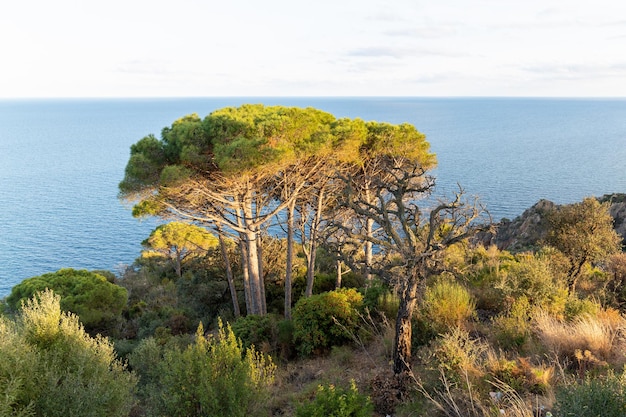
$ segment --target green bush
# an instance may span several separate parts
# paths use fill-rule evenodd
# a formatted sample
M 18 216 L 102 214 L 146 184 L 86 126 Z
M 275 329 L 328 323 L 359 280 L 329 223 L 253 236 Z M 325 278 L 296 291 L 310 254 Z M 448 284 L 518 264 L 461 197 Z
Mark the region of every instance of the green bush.
M 113 346 L 108 340 L 101 337 L 92 338 L 86 333 L 75 315 L 61 311 L 59 297 L 48 290 L 42 293 L 37 293 L 33 299 L 26 302 L 15 323 L 0 319 L 0 390 L 0 415 L 71 416 L 99 417 L 104 416 L 127 416 L 134 402 L 135 378 L 116 357 Z
M 281 316 L 273 314 L 268 314 L 263 316 L 255 315 L 251 315 L 237 319 L 232 325 L 232 330 L 236 337 L 240 339 L 244 348 L 249 348 L 253 346 L 265 353 L 270 353 L 273 355 L 278 355 L 284 359 L 292 358 L 293 330 L 293 322 L 290 320 L 285 320 Z
M 232 330 L 236 337 L 241 340 L 243 347 L 248 348 L 252 346 L 259 348 L 263 345 L 268 345 L 273 350 L 275 350 L 278 342 L 278 316 L 272 314 L 262 315 L 250 315 L 238 318 L 232 325 Z
M 350 388 L 346 389 L 338 388 L 333 385 L 323 386 L 319 386 L 314 400 L 297 408 L 296 417 L 371 417 L 374 410 L 373 405 L 369 397 L 359 393 L 354 380 L 352 380 Z
M 315 352 L 324 351 L 335 345 L 341 345 L 351 340 L 350 333 L 356 331 L 358 326 L 359 314 L 363 299 L 362 295 L 353 289 L 340 289 L 305 298 L 301 298 L 296 304 L 293 311 L 294 341 L 301 355 L 309 355 Z
M 554 416 L 599 417 L 623 417 L 626 413 L 626 372 L 619 376 L 610 373 L 604 378 L 587 378 L 584 381 L 562 386 L 557 389 L 555 394 L 556 400 L 554 410 Z
M 0 417 L 21 416 L 29 416 L 34 415 L 32 398 L 36 389 L 32 376 L 33 372 L 32 366 L 36 363 L 37 358 L 35 350 L 23 341 L 23 337 L 13 323 L 0 316 Z
M 602 306 L 596 302 L 590 299 L 580 299 L 575 295 L 571 295 L 567 300 L 565 305 L 564 312 L 565 318 L 571 320 L 578 317 L 582 317 L 586 315 L 596 316 L 598 312 L 602 309 Z
M 442 370 L 446 371 L 447 375 L 453 378 L 458 378 L 466 373 L 471 375 L 474 374 L 480 374 L 484 356 L 488 349 L 487 343 L 477 339 L 472 338 L 468 332 L 462 329 L 457 327 L 442 336 L 434 346 L 434 354 Z
M 531 332 L 531 325 L 530 321 L 531 313 L 531 307 L 527 296 L 522 296 L 514 301 L 508 313 L 497 316 L 493 321 L 496 340 L 501 347 L 505 349 L 518 348 L 522 347 L 526 342 L 530 336 Z
M 258 415 L 267 397 L 266 389 L 273 380 L 275 367 L 270 359 L 251 349 L 244 349 L 229 326 L 223 327 L 220 319 L 217 337 L 205 337 L 202 326 L 199 326 L 194 343 L 183 349 L 173 346 L 165 347 L 162 351 L 153 339 L 144 343 L 131 355 L 130 363 L 142 373 L 143 390 L 148 410 L 155 416 L 166 415 L 170 417 L 197 416 L 241 416 Z
M 446 280 L 440 280 L 427 288 L 424 298 L 422 309 L 425 315 L 430 321 L 432 327 L 439 332 L 444 332 L 448 329 L 460 326 L 475 314 L 475 304 L 469 293 L 464 287 L 457 283 Z
M 7 299 L 7 304 L 15 310 L 19 309 L 22 302 L 30 299 L 38 292 L 50 289 L 60 296 L 60 306 L 63 311 L 68 311 L 79 316 L 81 321 L 88 329 L 109 324 L 119 318 L 127 301 L 127 290 L 108 281 L 106 277 L 94 272 L 90 272 L 86 270 L 77 270 L 66 268 L 53 273 L 49 273 L 27 279 L 15 286 Z
M 364 305 L 372 312 L 384 315 L 387 319 L 392 320 L 396 319 L 400 301 L 399 297 L 383 282 L 376 279 L 364 290 Z

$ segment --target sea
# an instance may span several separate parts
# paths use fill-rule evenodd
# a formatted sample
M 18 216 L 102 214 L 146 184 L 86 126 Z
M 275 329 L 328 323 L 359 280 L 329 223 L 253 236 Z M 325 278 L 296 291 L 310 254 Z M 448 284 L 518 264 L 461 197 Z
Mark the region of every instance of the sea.
M 542 198 L 561 204 L 577 202 L 586 197 L 626 191 L 626 99 L 468 98 L 383 98 L 231 97 L 224 98 L 0 100 L 0 298 L 8 295 L 12 287 L 26 278 L 68 267 L 83 269 L 103 269 L 120 273 L 139 256 L 142 242 L 158 224 L 156 219 L 137 220 L 131 216 L 131 204 L 118 199 L 118 183 L 122 180 L 131 145 L 149 134 L 160 135 L 161 129 L 184 115 L 196 113 L 202 117 L 219 108 L 250 103 L 318 108 L 337 116 L 393 123 L 411 123 L 424 133 L 438 159 L 436 192 L 432 198 L 450 196 L 461 186 L 468 195 L 478 197 L 495 220 L 515 217 Z

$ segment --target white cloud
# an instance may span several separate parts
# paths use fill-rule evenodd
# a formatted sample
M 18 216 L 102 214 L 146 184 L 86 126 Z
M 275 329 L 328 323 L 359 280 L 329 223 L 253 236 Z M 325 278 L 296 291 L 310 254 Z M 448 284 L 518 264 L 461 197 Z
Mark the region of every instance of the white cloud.
M 598 0 L 591 4 L 584 0 L 528 0 L 522 3 L 497 0 L 442 0 L 437 2 L 364 0 L 322 1 L 307 4 L 285 0 L 210 2 L 199 0 L 111 0 L 105 3 L 37 0 L 15 1 L 0 5 L 0 31 L 3 65 L 0 69 L 0 97 L 55 96 L 316 95 L 562 95 L 574 91 L 580 94 L 626 96 L 626 83 L 615 83 L 615 78 L 625 76 L 621 57 L 626 49 L 626 4 L 616 0 Z

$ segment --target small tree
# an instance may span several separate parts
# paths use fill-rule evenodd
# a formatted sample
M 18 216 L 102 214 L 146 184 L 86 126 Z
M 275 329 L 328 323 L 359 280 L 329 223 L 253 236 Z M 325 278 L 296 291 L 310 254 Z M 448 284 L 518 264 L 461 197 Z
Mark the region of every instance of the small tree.
M 212 234 L 205 229 L 194 225 L 180 222 L 171 222 L 157 227 L 143 243 L 147 250 L 143 252 L 143 256 L 150 256 L 154 255 L 163 256 L 170 260 L 174 265 L 175 270 L 178 277 L 182 277 L 182 265 L 187 260 L 205 255 L 208 250 L 218 245 L 218 239 Z
M 369 123 L 367 141 L 360 147 L 360 159 L 355 162 L 367 168 L 346 170 L 338 174 L 345 186 L 341 204 L 353 212 L 361 225 L 370 223 L 377 226 L 377 230 L 361 227 L 354 227 L 354 223 L 335 222 L 335 226 L 350 236 L 356 245 L 360 241 L 369 242 L 378 249 L 378 265 L 366 266 L 384 279 L 396 281 L 400 298 L 393 351 L 393 371 L 397 374 L 410 370 L 412 325 L 411 321 L 418 297 L 418 286 L 436 271 L 446 248 L 462 241 L 484 227 L 476 225 L 476 221 L 483 211 L 479 205 L 464 200 L 462 189 L 451 202 L 441 202 L 428 212 L 418 201 L 430 195 L 434 187 L 434 180 L 427 172 L 436 165 L 435 155 L 429 152 L 429 145 L 424 136 L 412 126 L 407 124 L 396 126 L 385 124 Z M 367 184 L 367 192 L 363 192 L 363 184 Z
M 597 262 L 620 250 L 621 239 L 613 227 L 613 219 L 609 212 L 609 203 L 600 204 L 596 198 L 585 198 L 582 202 L 570 205 L 563 206 L 551 212 L 548 217 L 550 228 L 546 241 L 550 245 L 562 252 L 569 259 L 568 282 L 571 292 L 575 292 L 577 283 L 581 275 L 583 267 L 586 263 L 592 263 Z

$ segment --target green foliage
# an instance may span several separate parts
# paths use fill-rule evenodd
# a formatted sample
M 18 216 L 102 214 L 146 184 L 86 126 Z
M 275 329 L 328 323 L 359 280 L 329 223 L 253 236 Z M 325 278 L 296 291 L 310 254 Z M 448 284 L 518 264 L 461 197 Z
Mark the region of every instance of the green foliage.
M 394 320 L 397 315 L 400 301 L 399 297 L 384 282 L 375 279 L 364 291 L 364 304 L 370 311 L 380 315 L 384 315 L 387 319 Z
M 581 299 L 574 295 L 572 295 L 567 299 L 564 310 L 564 314 L 567 319 L 579 318 L 586 315 L 595 316 L 603 307 L 596 302 L 592 300 L 587 298 Z
M 561 416 L 592 417 L 623 417 L 626 413 L 626 372 L 619 376 L 610 373 L 604 378 L 587 378 L 583 381 L 561 386 L 556 390 L 555 394 L 556 400 L 554 408 L 554 416 Z
M 15 324 L 0 318 L 0 388 L 3 392 L 0 401 L 0 415 L 71 416 L 127 416 L 134 402 L 134 391 L 136 379 L 116 357 L 113 346 L 108 340 L 101 337 L 91 338 L 83 329 L 75 315 L 61 311 L 59 297 L 48 290 L 37 295 L 25 303 Z
M 506 296 L 517 298 L 521 296 L 526 296 L 531 305 L 540 306 L 554 313 L 561 313 L 567 296 L 567 288 L 553 274 L 550 263 L 550 258 L 542 255 L 524 254 L 516 255 L 515 261 L 508 263 L 508 267 L 503 279 L 498 286 Z
M 236 337 L 240 339 L 244 347 L 248 348 L 252 346 L 260 347 L 264 344 L 268 344 L 274 351 L 278 340 L 278 323 L 280 320 L 279 316 L 271 314 L 261 316 L 257 315 L 250 315 L 237 319 L 232 325 L 232 330 Z
M 212 234 L 205 229 L 194 225 L 180 222 L 170 222 L 157 227 L 143 243 L 147 249 L 142 254 L 143 257 L 162 256 L 171 260 L 178 276 L 182 276 L 182 266 L 184 262 L 196 257 L 204 256 L 210 248 L 215 248 L 218 244 L 218 239 Z
M 621 239 L 613 227 L 613 219 L 609 212 L 610 203 L 600 203 L 594 198 L 586 198 L 580 203 L 564 206 L 550 213 L 548 217 L 550 228 L 547 239 L 547 243 L 562 252 L 569 260 L 568 278 L 571 289 L 575 290 L 577 280 L 582 272 L 582 268 L 587 262 L 594 263 L 620 251 Z
M 301 298 L 296 304 L 293 311 L 294 335 L 294 340 L 300 353 L 305 356 L 317 352 L 329 349 L 331 346 L 343 344 L 351 340 L 348 332 L 353 332 L 357 329 L 360 309 L 362 305 L 362 295 L 353 289 L 339 289 L 305 298 Z
M 425 139 L 425 135 L 417 130 L 413 125 L 406 123 L 395 125 L 385 123 L 371 122 L 367 122 L 366 125 L 368 132 L 367 141 L 364 147 L 365 152 L 373 155 L 394 158 L 401 157 L 421 166 L 423 169 L 428 170 L 434 168 L 436 164 L 436 159 L 435 154 L 429 153 L 430 145 Z
M 433 328 L 440 332 L 443 332 L 450 328 L 460 326 L 475 315 L 475 304 L 466 288 L 455 282 L 440 279 L 426 289 L 422 308 L 427 318 L 430 322 Z
M 292 321 L 284 319 L 281 315 L 273 314 L 261 315 L 250 315 L 238 318 L 232 325 L 232 330 L 236 337 L 241 340 L 242 346 L 245 348 L 255 347 L 265 353 L 271 353 L 274 357 L 278 356 L 283 359 L 290 359 L 293 355 L 293 333 L 294 329 Z
M 349 389 L 338 388 L 333 385 L 323 386 L 319 386 L 314 400 L 297 408 L 296 417 L 371 417 L 374 410 L 373 405 L 369 397 L 359 393 L 359 392 L 353 379 Z
M 33 393 L 37 390 L 32 376 L 33 372 L 32 366 L 37 362 L 37 353 L 32 347 L 26 344 L 14 323 L 0 316 L 0 417 L 27 416 L 33 416 Z
M 48 289 L 52 290 L 61 297 L 61 309 L 78 315 L 82 323 L 89 329 L 108 325 L 117 320 L 120 316 L 127 301 L 127 290 L 110 282 L 102 275 L 84 270 L 74 270 L 69 268 L 27 279 L 15 286 L 7 299 L 7 303 L 15 310 L 19 308 L 22 302 L 31 298 L 38 292 Z
M 213 149 L 217 165 L 224 171 L 232 173 L 239 173 L 265 165 L 277 166 L 291 163 L 297 157 L 320 152 L 328 146 L 330 123 L 335 120 L 331 114 L 311 108 L 304 109 L 292 107 L 253 105 L 245 105 L 238 108 L 226 108 L 215 111 L 204 120 L 204 126 L 214 145 Z
M 522 347 L 526 342 L 530 336 L 531 332 L 531 306 L 526 296 L 521 296 L 513 302 L 509 312 L 502 314 L 494 319 L 493 323 L 495 332 L 496 339 L 500 346 L 506 349 Z
M 435 355 L 442 369 L 446 371 L 452 378 L 457 378 L 467 372 L 469 374 L 480 373 L 484 355 L 488 349 L 486 343 L 471 337 L 468 332 L 460 328 L 454 328 L 450 332 L 443 335 L 437 342 L 435 346 Z
M 202 326 L 199 326 L 194 343 L 183 349 L 169 346 L 161 351 L 155 341 L 146 341 L 130 358 L 131 365 L 144 372 L 147 388 L 144 392 L 148 406 L 153 415 L 166 415 L 172 417 L 195 416 L 239 416 L 258 415 L 267 396 L 266 389 L 273 382 L 275 367 L 270 358 L 265 357 L 253 349 L 244 349 L 229 326 L 224 327 L 220 321 L 216 337 L 205 337 Z

